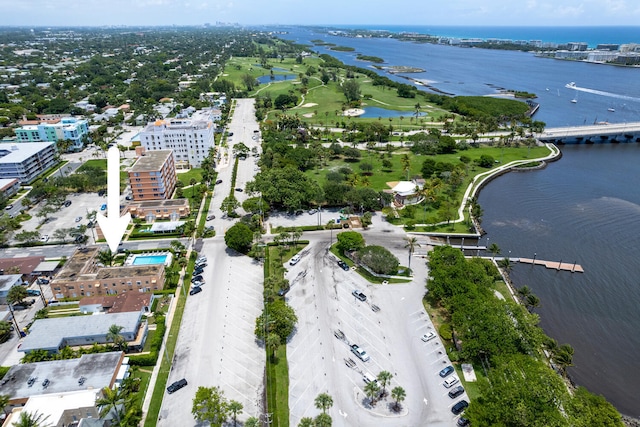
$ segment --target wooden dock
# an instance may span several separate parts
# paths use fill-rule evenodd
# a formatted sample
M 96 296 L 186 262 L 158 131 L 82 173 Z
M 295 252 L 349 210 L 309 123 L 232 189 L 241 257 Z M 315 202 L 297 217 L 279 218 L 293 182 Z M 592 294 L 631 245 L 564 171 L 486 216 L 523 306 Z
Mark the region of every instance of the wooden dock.
M 584 273 L 584 270 L 582 266 L 575 263 L 560 262 L 540 260 L 538 259 L 518 258 L 517 261 L 525 264 L 542 265 L 549 269 L 553 269 L 558 270 L 574 272 Z

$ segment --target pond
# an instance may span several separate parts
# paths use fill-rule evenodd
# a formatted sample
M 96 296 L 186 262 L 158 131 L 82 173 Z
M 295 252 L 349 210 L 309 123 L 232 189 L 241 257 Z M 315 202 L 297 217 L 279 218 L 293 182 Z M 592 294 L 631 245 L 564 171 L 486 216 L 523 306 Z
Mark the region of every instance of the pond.
M 272 76 L 268 74 L 256 78 L 260 82 L 260 84 L 267 84 L 267 83 L 275 81 L 292 80 L 295 78 L 295 74 L 275 74 Z
M 358 117 L 365 118 L 376 118 L 380 117 L 385 118 L 393 118 L 402 116 L 406 118 L 407 122 L 411 116 L 415 117 L 415 111 L 403 111 L 391 110 L 383 108 L 377 107 L 364 107 L 365 113 Z M 424 117 L 428 114 L 420 111 L 419 116 Z

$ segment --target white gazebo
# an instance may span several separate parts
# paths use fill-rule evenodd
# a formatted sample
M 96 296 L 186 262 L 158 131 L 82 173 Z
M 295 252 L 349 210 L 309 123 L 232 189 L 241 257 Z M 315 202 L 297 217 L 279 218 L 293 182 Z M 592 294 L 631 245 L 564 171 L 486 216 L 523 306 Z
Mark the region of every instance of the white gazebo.
M 419 193 L 423 186 L 418 183 L 411 181 L 399 181 L 392 189 L 394 196 L 394 201 L 397 207 L 401 207 L 407 205 L 412 205 L 420 203 L 423 199 Z

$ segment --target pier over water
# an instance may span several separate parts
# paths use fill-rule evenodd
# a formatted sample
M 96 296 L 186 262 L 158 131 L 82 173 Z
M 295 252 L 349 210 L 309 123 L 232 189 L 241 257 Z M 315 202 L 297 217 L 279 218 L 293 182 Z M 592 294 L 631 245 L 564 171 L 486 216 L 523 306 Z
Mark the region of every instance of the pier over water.
M 575 144 L 584 143 L 588 144 L 603 143 L 623 143 L 640 142 L 640 122 L 631 122 L 627 123 L 619 123 L 615 124 L 605 123 L 581 126 L 562 127 L 548 128 L 543 132 L 537 135 L 537 139 L 543 142 L 547 142 L 557 144 Z

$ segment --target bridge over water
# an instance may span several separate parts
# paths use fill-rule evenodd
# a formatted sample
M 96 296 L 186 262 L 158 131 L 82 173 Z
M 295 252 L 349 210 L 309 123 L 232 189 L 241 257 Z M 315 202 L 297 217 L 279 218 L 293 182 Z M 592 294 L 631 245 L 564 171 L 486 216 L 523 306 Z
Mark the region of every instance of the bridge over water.
M 609 142 L 610 143 L 621 143 L 640 142 L 640 122 L 632 122 L 615 124 L 607 123 L 603 123 L 591 125 L 566 127 L 547 128 L 544 132 L 537 135 L 537 139 L 543 142 L 547 142 L 557 144 L 568 144 L 585 143 L 589 144 Z

